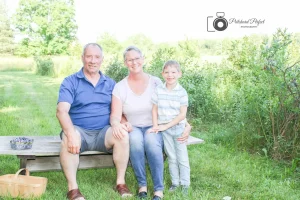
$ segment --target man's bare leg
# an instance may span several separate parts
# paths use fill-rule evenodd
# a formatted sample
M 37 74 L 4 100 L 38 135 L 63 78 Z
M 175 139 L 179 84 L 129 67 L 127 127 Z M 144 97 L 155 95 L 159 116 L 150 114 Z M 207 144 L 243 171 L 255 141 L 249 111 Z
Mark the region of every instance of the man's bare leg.
M 113 160 L 115 164 L 117 172 L 117 177 L 116 184 L 125 184 L 125 175 L 129 159 L 129 138 L 128 133 L 124 131 L 124 137 L 121 139 L 117 139 L 113 137 L 111 128 L 110 127 L 107 131 L 105 139 L 105 145 L 107 149 L 113 148 Z
M 67 142 L 68 142 L 67 138 L 65 134 L 63 134 L 62 139 L 61 146 L 60 159 L 60 163 L 67 181 L 68 185 L 68 190 L 67 197 L 70 198 L 74 199 L 74 195 L 75 196 L 75 200 L 85 200 L 85 199 L 79 191 L 77 182 L 76 178 L 78 166 L 79 166 L 79 154 L 73 154 L 68 152 L 68 147 Z M 80 134 L 76 129 L 76 133 L 80 139 Z M 77 189 L 78 191 L 73 191 L 71 190 Z
M 60 159 L 61 166 L 68 183 L 68 191 L 72 190 L 73 189 L 77 189 L 78 187 L 78 185 L 76 179 L 77 171 L 79 164 L 79 154 L 72 154 L 68 152 L 67 139 L 66 135 L 64 134 L 63 134 L 61 146 Z M 80 137 L 79 133 L 76 130 L 76 132 L 79 136 Z

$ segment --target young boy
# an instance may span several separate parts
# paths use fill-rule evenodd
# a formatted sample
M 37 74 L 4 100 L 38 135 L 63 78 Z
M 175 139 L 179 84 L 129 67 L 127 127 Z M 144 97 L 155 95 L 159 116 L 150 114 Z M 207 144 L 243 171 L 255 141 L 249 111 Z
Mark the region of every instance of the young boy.
M 165 81 L 165 83 L 156 87 L 154 94 L 152 96 L 153 110 L 152 108 L 153 126 L 152 131 L 155 132 L 161 131 L 163 136 L 164 144 L 164 148 L 167 155 L 168 156 L 169 168 L 172 184 L 169 191 L 175 191 L 181 184 L 183 193 L 187 193 L 190 183 L 190 170 L 188 154 L 186 144 L 178 141 L 177 138 L 182 135 L 186 121 L 186 115 L 188 104 L 188 96 L 186 90 L 178 83 L 178 79 L 182 76 L 179 63 L 173 60 L 169 60 L 164 65 L 162 75 Z

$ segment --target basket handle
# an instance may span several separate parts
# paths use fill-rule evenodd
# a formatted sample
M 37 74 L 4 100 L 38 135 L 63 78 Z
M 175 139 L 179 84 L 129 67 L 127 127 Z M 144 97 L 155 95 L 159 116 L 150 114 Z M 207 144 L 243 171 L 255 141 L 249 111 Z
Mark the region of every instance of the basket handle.
M 26 170 L 26 176 L 29 176 L 30 174 L 28 169 L 26 168 L 22 168 L 18 170 L 15 175 L 14 177 L 16 180 L 18 176 L 21 171 Z

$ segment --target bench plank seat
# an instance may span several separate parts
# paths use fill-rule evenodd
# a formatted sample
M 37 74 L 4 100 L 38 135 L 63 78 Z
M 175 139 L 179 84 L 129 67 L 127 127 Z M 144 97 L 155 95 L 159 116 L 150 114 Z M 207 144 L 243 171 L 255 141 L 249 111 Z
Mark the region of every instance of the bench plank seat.
M 20 168 L 27 168 L 30 172 L 39 171 L 44 171 L 61 170 L 59 159 L 61 140 L 59 136 L 21 136 L 34 139 L 34 141 L 31 149 L 25 150 L 15 150 L 11 149 L 9 141 L 19 136 L 0 136 L 0 155 L 16 155 L 20 160 Z M 79 169 L 100 168 L 114 167 L 112 155 L 104 152 L 94 151 L 87 151 L 80 154 L 80 160 Z M 189 135 L 188 145 L 195 144 L 199 144 L 204 142 L 203 140 Z
M 50 156 L 54 155 L 55 156 L 59 155 L 60 151 L 61 140 L 59 136 L 23 136 L 21 137 L 26 137 L 34 140 L 33 144 L 31 149 L 21 150 L 15 150 L 11 149 L 10 145 L 10 141 L 18 136 L 0 136 L 0 155 L 25 155 L 46 156 Z M 87 154 L 101 154 L 101 152 L 97 151 L 86 151 L 88 152 L 83 152 L 82 155 Z

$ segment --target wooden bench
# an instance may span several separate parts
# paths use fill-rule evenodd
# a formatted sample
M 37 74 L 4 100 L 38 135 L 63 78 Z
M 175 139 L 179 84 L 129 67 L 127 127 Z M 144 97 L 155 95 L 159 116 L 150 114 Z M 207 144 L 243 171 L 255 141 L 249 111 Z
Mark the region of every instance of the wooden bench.
M 33 172 L 40 171 L 44 171 L 61 170 L 59 159 L 60 148 L 61 140 L 59 136 L 21 136 L 34 139 L 32 149 L 22 150 L 15 150 L 11 149 L 10 145 L 10 141 L 18 136 L 0 136 L 0 155 L 16 155 L 20 160 L 20 168 L 26 168 Z M 80 154 L 80 160 L 79 169 L 99 168 L 103 168 L 114 167 L 113 159 L 111 154 L 109 154 L 97 151 L 87 151 Z M 203 140 L 189 135 L 188 145 L 195 144 L 203 143 Z

